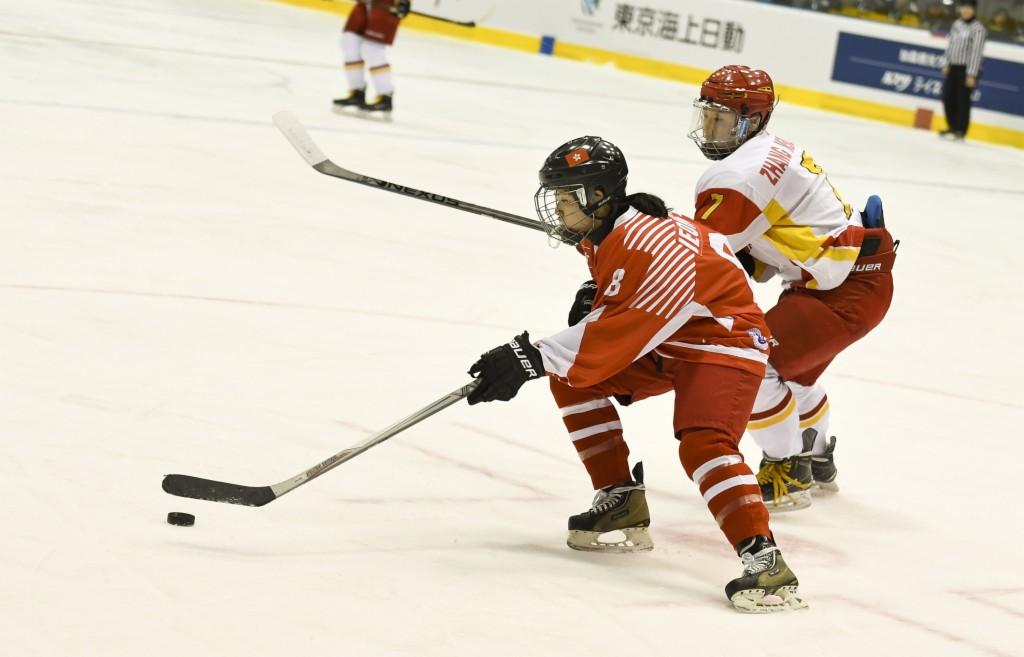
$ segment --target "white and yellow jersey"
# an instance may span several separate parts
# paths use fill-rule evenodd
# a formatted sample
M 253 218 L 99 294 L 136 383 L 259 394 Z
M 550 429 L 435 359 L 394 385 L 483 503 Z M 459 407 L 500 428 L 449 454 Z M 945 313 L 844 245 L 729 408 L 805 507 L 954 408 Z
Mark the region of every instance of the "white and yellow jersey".
M 759 272 L 776 270 L 789 285 L 825 290 L 837 287 L 845 280 L 858 256 L 864 236 L 860 216 L 842 197 L 810 155 L 799 146 L 763 131 L 724 159 L 714 163 L 701 177 L 696 188 L 696 220 L 726 235 L 733 250 L 737 252 L 748 246 L 759 267 Z

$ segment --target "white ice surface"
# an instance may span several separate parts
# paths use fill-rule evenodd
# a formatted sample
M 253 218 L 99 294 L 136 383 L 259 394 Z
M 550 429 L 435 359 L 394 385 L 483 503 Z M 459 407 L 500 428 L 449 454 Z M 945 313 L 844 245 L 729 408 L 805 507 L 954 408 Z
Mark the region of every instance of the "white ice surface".
M 1022 655 L 1024 642 L 1022 368 L 1021 204 L 1024 200 L 1024 153 L 1014 149 L 939 141 L 934 135 L 781 104 L 773 130 L 806 146 L 851 201 L 879 192 L 901 246 L 893 308 L 882 327 L 837 359 L 827 377 L 839 442 L 840 495 L 774 521 L 774 529 L 812 607 L 805 612 L 754 618 L 730 611 L 721 590 L 739 565 L 678 462 L 667 397 L 623 410 L 633 455 L 647 466 L 656 550 L 640 556 L 587 555 L 564 547 L 565 518 L 590 504 L 590 486 L 542 383 L 529 384 L 512 404 L 451 408 L 263 509 L 169 498 L 160 488 L 162 474 L 177 472 L 263 485 L 289 477 L 462 384 L 475 356 L 528 327 L 536 337 L 559 329 L 586 266 L 571 249 L 550 250 L 541 234 L 321 176 L 302 161 L 269 121 L 273 111 L 291 110 L 338 164 L 408 185 L 531 217 L 537 169 L 551 148 L 578 134 L 600 134 L 621 145 L 630 160 L 632 188 L 656 192 L 690 212 L 693 184 L 707 162 L 683 136 L 694 88 L 590 66 L 405 32 L 391 53 L 398 87 L 393 125 L 333 116 L 328 101 L 343 92 L 337 17 L 276 4 L 241 0 L 0 0 L 0 568 L 0 655 L 437 656 L 660 655 L 702 656 Z M 191 530 L 164 523 L 172 509 L 198 515 Z M 769 306 L 778 290 L 768 285 L 758 296 Z

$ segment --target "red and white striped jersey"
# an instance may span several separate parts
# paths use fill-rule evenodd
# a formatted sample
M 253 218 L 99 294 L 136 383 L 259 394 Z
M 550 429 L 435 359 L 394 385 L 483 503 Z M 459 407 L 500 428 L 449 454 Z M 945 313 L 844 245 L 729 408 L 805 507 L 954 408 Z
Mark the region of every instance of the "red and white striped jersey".
M 606 380 L 651 351 L 668 358 L 723 365 L 763 375 L 768 353 L 768 331 L 762 312 L 755 303 L 749 280 L 728 245 L 725 237 L 674 213 L 667 218 L 651 217 L 631 207 L 615 220 L 614 227 L 598 246 L 585 239 L 578 248 L 585 256 L 598 289 L 591 313 L 575 325 L 539 341 L 536 345 L 541 352 L 546 372 L 576 387 L 588 387 Z
M 752 138 L 723 160 L 714 163 L 701 177 L 696 188 L 696 219 L 727 236 L 734 252 L 750 246 L 750 254 L 770 273 L 777 271 L 788 284 L 813 289 L 834 289 L 845 280 L 860 252 L 863 236 L 860 216 L 842 197 L 810 155 L 795 144 L 764 132 Z M 760 269 L 754 278 L 765 280 Z

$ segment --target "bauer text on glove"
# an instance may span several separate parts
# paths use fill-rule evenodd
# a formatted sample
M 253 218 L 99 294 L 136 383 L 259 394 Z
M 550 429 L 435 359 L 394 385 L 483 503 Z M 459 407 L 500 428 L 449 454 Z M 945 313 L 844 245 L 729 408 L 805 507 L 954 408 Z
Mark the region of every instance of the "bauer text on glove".
M 540 352 L 530 342 L 528 331 L 525 331 L 508 343 L 495 348 L 482 355 L 478 361 L 470 368 L 469 373 L 481 382 L 468 398 L 469 405 L 482 402 L 499 401 L 507 401 L 515 397 L 522 385 L 527 381 L 545 376 L 545 372 Z

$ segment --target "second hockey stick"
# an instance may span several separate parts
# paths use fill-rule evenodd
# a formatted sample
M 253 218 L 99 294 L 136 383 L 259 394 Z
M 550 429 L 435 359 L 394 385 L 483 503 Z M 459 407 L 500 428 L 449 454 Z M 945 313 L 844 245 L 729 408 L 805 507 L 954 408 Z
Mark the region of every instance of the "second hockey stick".
M 434 15 L 430 14 L 426 14 L 412 9 L 409 13 L 423 18 L 444 22 L 464 27 L 468 27 L 471 28 L 476 26 L 476 23 L 472 21 L 459 21 Z
M 546 232 L 547 228 L 543 222 L 494 209 L 481 206 L 406 186 L 354 172 L 339 166 L 330 160 L 316 144 L 305 129 L 291 113 L 284 111 L 273 114 L 273 121 L 300 155 L 318 172 L 333 177 L 403 195 L 471 213 L 484 216 L 531 229 Z
M 165 475 L 162 485 L 163 490 L 169 494 L 181 497 L 248 506 L 262 506 L 305 484 L 345 462 L 467 397 L 480 384 L 477 379 L 436 400 L 427 406 L 361 442 L 337 453 L 318 464 L 293 477 L 273 485 L 263 486 L 248 486 L 178 474 Z

